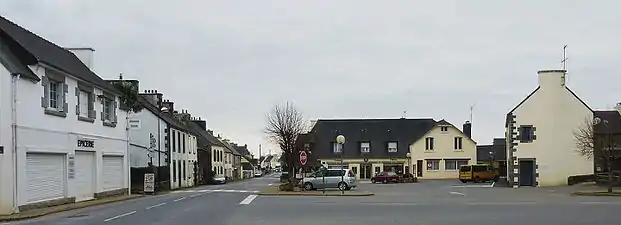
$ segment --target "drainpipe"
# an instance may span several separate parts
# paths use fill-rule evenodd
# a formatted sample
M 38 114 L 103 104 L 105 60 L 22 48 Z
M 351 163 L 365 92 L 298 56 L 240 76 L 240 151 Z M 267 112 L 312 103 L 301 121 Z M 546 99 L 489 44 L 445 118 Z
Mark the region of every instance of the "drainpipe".
M 20 73 L 13 73 L 11 77 L 12 77 L 11 99 L 11 116 L 12 122 L 11 126 L 12 130 L 12 160 L 13 166 L 12 170 L 13 174 L 13 213 L 19 213 L 18 202 L 18 178 L 17 155 L 17 139 L 17 94 L 18 84 L 20 77 Z
M 128 190 L 127 194 L 131 196 L 131 164 L 130 166 L 131 161 L 130 150 L 131 146 L 130 133 L 130 127 L 129 120 L 131 111 L 129 109 L 126 116 L 126 137 L 127 143 L 126 148 L 125 157 L 127 164 L 125 167 L 128 171 L 128 178 L 127 176 L 126 180 L 128 183 Z

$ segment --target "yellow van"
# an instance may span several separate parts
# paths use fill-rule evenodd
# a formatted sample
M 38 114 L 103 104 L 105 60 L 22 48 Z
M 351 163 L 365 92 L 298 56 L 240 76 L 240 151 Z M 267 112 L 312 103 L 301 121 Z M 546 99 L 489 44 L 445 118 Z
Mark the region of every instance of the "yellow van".
M 461 165 L 459 172 L 459 180 L 465 183 L 469 181 L 474 181 L 475 183 L 488 181 L 492 181 L 496 182 L 499 178 L 499 173 L 492 165 L 484 164 L 475 164 L 473 165 Z

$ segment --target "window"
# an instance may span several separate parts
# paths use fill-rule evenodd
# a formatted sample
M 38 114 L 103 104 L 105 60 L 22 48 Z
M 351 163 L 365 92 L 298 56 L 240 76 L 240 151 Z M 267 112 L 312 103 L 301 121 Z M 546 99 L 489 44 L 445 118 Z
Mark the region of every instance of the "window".
M 176 164 L 176 160 L 173 160 L 172 166 L 173 172 L 173 182 L 176 181 L 177 177 L 176 179 L 176 173 L 177 175 L 176 171 L 177 171 L 176 167 L 177 169 Z
M 462 139 L 464 138 L 460 137 L 455 137 L 454 140 L 454 149 L 457 150 L 461 150 L 462 148 Z
M 341 145 L 335 142 L 331 144 L 334 146 L 332 146 L 333 150 L 334 153 L 338 153 L 342 152 L 342 148 Z
M 397 152 L 398 148 L 397 146 L 397 142 L 389 142 L 388 145 L 388 152 Z
M 114 110 L 113 100 L 107 98 L 103 100 L 103 120 L 107 122 L 113 122 Z
M 89 109 L 90 97 L 89 99 L 90 93 L 87 92 L 82 90 L 79 90 L 78 103 L 78 114 L 79 116 L 88 117 L 90 108 Z
M 183 133 L 182 145 L 182 149 L 183 153 L 186 153 L 186 142 L 187 140 L 186 135 L 187 134 Z
M 182 141 L 181 136 L 181 132 L 177 132 L 177 138 L 176 136 L 177 140 L 177 149 L 176 153 L 177 152 L 181 153 L 181 148 L 183 139 Z
M 536 128 L 531 125 L 523 125 L 518 128 L 519 134 L 518 140 L 519 139 L 521 143 L 526 143 L 531 142 L 534 140 L 536 140 L 536 137 L 534 133 Z
M 454 171 L 458 170 L 462 165 L 468 165 L 468 160 L 460 160 L 446 159 L 445 162 L 445 170 Z
M 426 160 L 427 162 L 427 170 L 430 171 L 438 171 L 439 169 L 440 160 Z
M 368 142 L 361 142 L 360 145 L 360 151 L 363 153 L 369 153 L 370 151 L 370 143 Z
M 62 117 L 66 117 L 68 110 L 68 105 L 66 99 L 68 90 L 68 86 L 65 82 L 65 76 L 55 71 L 50 69 L 46 69 L 44 75 L 41 80 L 41 84 L 43 88 L 43 95 L 41 98 L 41 107 L 44 108 L 44 113 L 50 115 Z
M 60 82 L 54 80 L 50 80 L 49 83 L 49 109 L 53 109 L 55 110 L 62 111 L 61 105 L 62 93 L 62 86 Z
M 380 167 L 375 167 L 375 173 L 377 174 L 381 172 L 381 171 Z
M 441 126 L 441 132 L 448 132 L 448 126 Z
M 177 148 L 176 141 L 177 143 L 176 136 L 176 131 L 174 130 L 172 130 L 172 147 L 171 151 L 174 152 L 176 152 L 176 146 Z
M 434 150 L 434 138 L 432 137 L 427 137 L 425 140 L 426 143 L 425 150 Z

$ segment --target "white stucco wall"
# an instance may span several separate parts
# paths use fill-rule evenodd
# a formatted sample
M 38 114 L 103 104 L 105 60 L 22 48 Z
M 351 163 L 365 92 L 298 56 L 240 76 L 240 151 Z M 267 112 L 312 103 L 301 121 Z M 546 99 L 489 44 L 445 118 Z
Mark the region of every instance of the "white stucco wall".
M 165 130 L 168 128 L 168 124 L 157 116 L 152 112 L 146 109 L 144 109 L 137 113 L 131 113 L 130 118 L 131 124 L 139 126 L 137 127 L 130 128 L 130 139 L 132 146 L 130 146 L 130 167 L 147 167 L 150 160 L 152 160 L 154 166 L 160 165 L 163 166 L 167 163 L 165 162 L 166 154 L 163 154 L 166 150 L 165 144 L 166 136 Z M 159 147 L 162 153 L 159 158 L 162 162 L 158 164 L 158 156 L 156 152 L 151 152 L 152 159 L 149 159 L 149 152 L 148 152 L 151 142 L 151 134 L 154 136 L 155 150 Z M 159 124 L 159 132 L 158 129 L 158 122 Z M 158 131 L 159 133 L 159 139 L 158 136 Z
M 95 192 L 103 192 L 101 167 L 103 155 L 114 155 L 127 156 L 126 112 L 119 109 L 116 110 L 118 121 L 116 127 L 108 127 L 103 125 L 99 113 L 103 110 L 99 98 L 94 105 L 97 112 L 97 117 L 93 123 L 78 121 L 75 109 L 77 98 L 73 90 L 77 87 L 77 80 L 66 73 L 66 79 L 65 83 L 70 87 L 67 95 L 68 111 L 66 117 L 46 115 L 41 105 L 41 100 L 44 90 L 40 83 L 35 83 L 24 79 L 20 80 L 17 92 L 17 138 L 18 143 L 17 150 L 17 205 L 23 205 L 29 203 L 25 201 L 26 191 L 26 167 L 25 160 L 27 152 L 44 152 L 65 154 L 65 165 L 68 156 L 75 153 L 78 139 L 88 139 L 94 141 L 95 148 L 83 150 L 95 152 L 96 161 L 95 166 Z M 0 215 L 9 212 L 13 205 L 13 167 L 11 139 L 11 76 L 5 68 L 0 65 L 0 97 L 1 101 L 0 116 L 0 142 L 5 148 L 4 154 L 0 155 Z M 67 185 L 64 197 L 74 197 L 75 187 L 74 181 L 66 175 L 65 181 Z M 124 157 L 124 187 L 129 188 L 128 163 L 128 157 Z M 35 66 L 31 68 L 39 77 L 45 73 L 46 68 L 39 66 Z M 95 87 L 95 95 L 103 92 Z
M 539 73 L 539 80 L 540 88 L 529 98 L 513 112 L 515 116 L 515 127 L 522 125 L 532 125 L 537 128 L 535 132 L 536 138 L 532 143 L 518 143 L 517 150 L 514 154 L 517 158 L 535 158 L 539 174 L 538 182 L 540 186 L 566 185 L 568 176 L 593 174 L 593 162 L 579 155 L 576 150 L 573 132 L 583 124 L 585 120 L 593 118 L 593 112 L 569 92 L 562 83 L 562 72 Z M 513 170 L 518 169 L 517 164 Z M 515 176 L 514 180 L 519 179 Z
M 223 171 L 225 166 L 224 160 L 222 160 L 220 161 L 217 157 L 218 154 L 224 154 L 224 147 L 218 146 L 212 146 L 212 168 L 216 175 L 217 174 L 224 174 L 224 172 L 220 172 L 218 168 L 222 168 Z
M 447 131 L 441 131 L 441 126 L 434 126 L 427 134 L 410 146 L 411 162 L 413 166 L 412 169 L 413 174 L 418 174 L 416 170 L 418 160 L 422 160 L 422 176 L 420 179 L 458 179 L 458 170 L 445 170 L 445 160 L 468 159 L 470 164 L 477 162 L 476 155 L 476 143 L 467 137 L 458 129 L 449 125 Z M 427 170 L 427 160 L 440 160 L 439 169 L 434 171 Z M 426 137 L 434 137 L 434 150 L 426 150 Z M 462 137 L 462 149 L 457 151 L 454 147 L 454 137 Z
M 171 161 L 170 166 L 171 180 L 171 189 L 176 189 L 182 187 L 186 187 L 190 186 L 194 184 L 193 178 L 193 164 L 192 160 L 196 159 L 197 149 L 196 139 L 194 135 L 171 127 L 170 132 L 171 135 L 170 140 L 174 139 L 179 140 L 174 142 L 177 146 L 171 144 Z M 175 137 L 176 133 L 180 133 L 180 140 L 179 137 Z M 185 142 L 185 153 L 183 150 L 183 142 Z M 181 173 L 180 174 L 178 168 L 181 168 Z M 175 168 L 173 168 L 173 161 L 174 163 Z M 183 138 L 185 133 L 185 139 Z

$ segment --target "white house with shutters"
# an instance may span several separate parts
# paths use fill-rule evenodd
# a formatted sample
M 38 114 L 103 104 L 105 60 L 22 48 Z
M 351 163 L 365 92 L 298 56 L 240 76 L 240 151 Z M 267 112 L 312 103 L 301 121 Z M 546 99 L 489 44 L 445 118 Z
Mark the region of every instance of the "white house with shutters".
M 25 209 L 43 207 L 80 201 L 116 194 L 126 194 L 128 190 L 128 163 L 127 150 L 128 146 L 126 124 L 127 112 L 118 108 L 119 92 L 92 71 L 92 48 L 68 49 L 62 48 L 32 33 L 0 16 L 0 214 L 11 214 Z

